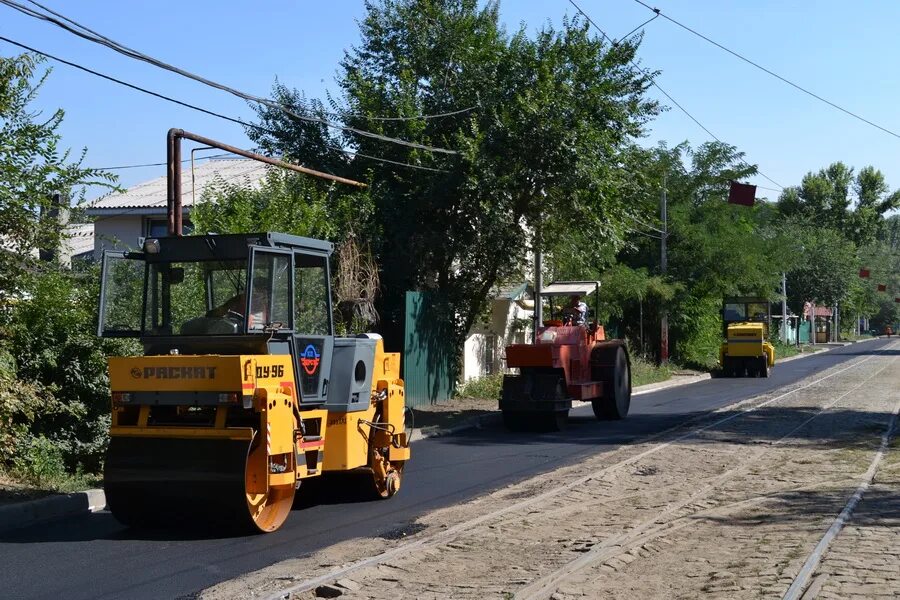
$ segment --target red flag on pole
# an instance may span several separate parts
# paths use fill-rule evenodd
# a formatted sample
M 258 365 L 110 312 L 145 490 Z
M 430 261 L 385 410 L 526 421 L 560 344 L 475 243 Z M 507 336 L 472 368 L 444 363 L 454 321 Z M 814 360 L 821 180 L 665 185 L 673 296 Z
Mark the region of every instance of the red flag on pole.
M 881 292 L 885 292 L 886 290 L 886 285 L 884 284 L 878 284 L 877 289 L 877 291 Z
M 870 274 L 870 270 L 866 269 L 860 269 L 859 273 L 859 277 L 862 278 L 869 278 Z
M 756 191 L 756 186 L 748 184 L 743 184 L 735 181 L 731 181 L 728 202 L 728 203 L 746 206 L 753 206 L 754 204 Z

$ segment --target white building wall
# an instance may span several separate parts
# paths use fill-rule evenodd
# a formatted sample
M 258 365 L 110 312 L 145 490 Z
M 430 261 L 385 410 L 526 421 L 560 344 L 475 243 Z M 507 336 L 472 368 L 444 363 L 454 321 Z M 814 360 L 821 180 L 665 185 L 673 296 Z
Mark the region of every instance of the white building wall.
M 518 303 L 505 299 L 496 299 L 493 303 L 490 323 L 483 329 L 475 330 L 467 337 L 464 346 L 462 382 L 506 370 L 505 359 L 505 346 L 516 343 L 528 343 L 531 327 L 523 328 L 518 324 L 522 319 L 530 322 L 534 311 L 521 307 Z
M 143 236 L 143 217 L 139 215 L 126 215 L 122 216 L 109 217 L 101 216 L 96 219 L 94 233 L 94 249 L 95 257 L 100 258 L 104 250 L 119 250 L 138 249 L 138 238 Z

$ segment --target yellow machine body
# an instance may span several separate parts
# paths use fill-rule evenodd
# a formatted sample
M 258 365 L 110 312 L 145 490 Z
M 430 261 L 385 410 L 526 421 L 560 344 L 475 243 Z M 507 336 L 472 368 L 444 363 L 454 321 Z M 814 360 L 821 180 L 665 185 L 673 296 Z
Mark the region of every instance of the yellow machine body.
M 403 393 L 403 383 L 400 377 L 400 353 L 385 353 L 380 340 L 375 352 L 372 396 L 379 399 L 383 425 L 374 421 L 378 407 L 373 403 L 366 411 L 329 411 L 326 429 L 329 441 L 324 463 L 325 472 L 345 471 L 368 465 L 370 440 L 375 447 L 388 448 L 388 461 L 393 462 L 404 462 L 409 459 L 408 433 L 395 425 L 404 423 L 405 400 Z
M 399 354 L 387 353 L 378 335 L 334 336 L 329 260 L 334 247 L 330 242 L 275 232 L 219 235 L 173 236 L 146 239 L 141 251 L 104 251 L 101 276 L 98 336 L 138 338 L 143 346 L 143 356 L 109 358 L 112 413 L 109 444 L 104 467 L 104 490 L 112 516 L 129 526 L 170 525 L 183 519 L 225 527 L 244 524 L 266 533 L 278 529 L 289 516 L 296 492 L 303 480 L 331 472 L 354 471 L 367 482 L 373 497 L 388 498 L 399 490 L 403 468 L 410 455 Z
M 384 498 L 398 491 L 402 466 L 411 455 L 404 425 L 404 400 L 398 353 L 385 353 L 380 338 L 377 342 L 371 393 L 366 409 L 353 412 L 333 412 L 324 407 L 304 408 L 295 388 L 292 356 L 288 355 L 164 355 L 109 358 L 112 399 L 111 448 L 124 447 L 130 464 L 118 466 L 115 452 L 110 454 L 113 473 L 134 471 L 135 455 L 183 452 L 184 472 L 166 474 L 151 456 L 139 457 L 140 467 L 145 469 L 142 481 L 129 481 L 129 475 L 113 475 L 115 490 L 117 483 L 144 485 L 144 492 L 158 492 L 158 486 L 170 476 L 174 485 L 185 479 L 190 480 L 187 487 L 212 505 L 225 498 L 208 497 L 207 493 L 235 496 L 236 491 L 207 483 L 227 479 L 242 491 L 253 522 L 262 532 L 277 529 L 287 517 L 300 480 L 330 471 L 370 470 L 374 477 L 374 492 Z M 151 511 L 135 494 L 111 500 Z M 128 450 L 136 440 L 152 441 L 155 445 L 139 452 Z M 207 445 L 218 441 L 222 443 L 204 459 Z M 189 472 L 193 463 L 199 472 L 196 480 Z M 228 510 L 239 508 L 231 497 Z M 202 466 L 206 463 L 222 463 L 213 467 Z M 226 466 L 228 456 L 234 464 Z
M 760 322 L 741 322 L 728 324 L 726 340 L 720 345 L 720 363 L 728 375 L 739 374 L 737 370 L 759 371 L 762 375 L 767 376 L 767 370 L 775 365 L 775 356 L 774 347 L 765 338 L 765 324 Z M 761 372 L 763 368 L 765 372 Z

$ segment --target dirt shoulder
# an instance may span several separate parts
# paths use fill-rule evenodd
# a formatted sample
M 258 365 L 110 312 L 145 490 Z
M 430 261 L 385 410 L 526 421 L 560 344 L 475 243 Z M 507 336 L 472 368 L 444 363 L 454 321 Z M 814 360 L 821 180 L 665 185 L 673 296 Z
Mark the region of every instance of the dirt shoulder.
M 292 598 L 336 597 L 363 598 L 567 598 L 750 598 L 782 596 L 807 557 L 854 490 L 870 463 L 892 411 L 900 400 L 900 357 L 884 353 L 860 358 L 763 397 L 706 415 L 689 425 L 514 485 L 464 504 L 430 513 L 416 523 L 418 531 L 400 540 L 357 539 L 323 549 L 312 556 L 286 561 L 202 592 L 202 598 L 263 597 L 295 588 Z M 885 495 L 881 506 L 875 493 L 864 498 L 857 515 L 869 530 L 884 528 L 878 542 L 847 528 L 821 566 L 831 570 L 833 583 L 859 586 L 823 590 L 824 597 L 844 597 L 870 585 L 874 597 L 884 589 L 900 590 L 896 534 L 896 457 L 894 452 L 877 481 Z M 871 556 L 888 554 L 876 579 L 858 557 L 849 562 L 860 542 Z M 301 592 L 305 580 L 325 576 L 313 589 Z

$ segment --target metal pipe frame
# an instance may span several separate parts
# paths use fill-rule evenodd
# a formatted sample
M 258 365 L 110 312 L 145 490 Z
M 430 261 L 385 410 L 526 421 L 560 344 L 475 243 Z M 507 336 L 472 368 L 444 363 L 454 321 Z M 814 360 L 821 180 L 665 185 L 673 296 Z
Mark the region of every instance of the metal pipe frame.
M 169 236 L 183 236 L 183 228 L 181 140 L 185 139 L 264 163 L 297 172 L 361 188 L 367 188 L 366 184 L 353 180 L 337 176 L 296 165 L 251 152 L 196 134 L 188 132 L 182 129 L 172 128 L 167 132 L 167 223 Z

